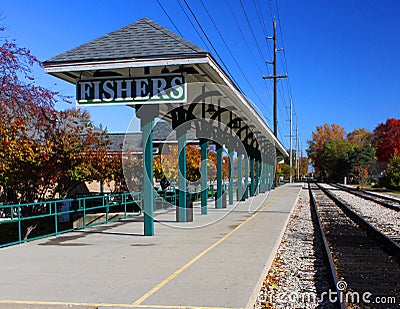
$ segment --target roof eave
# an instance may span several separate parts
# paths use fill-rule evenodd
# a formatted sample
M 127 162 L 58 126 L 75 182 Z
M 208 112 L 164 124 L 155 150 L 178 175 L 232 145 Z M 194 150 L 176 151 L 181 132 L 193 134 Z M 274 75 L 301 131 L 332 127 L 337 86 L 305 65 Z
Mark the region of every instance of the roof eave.
M 169 57 L 156 57 L 142 58 L 120 59 L 119 60 L 115 59 L 85 61 L 63 62 L 53 62 L 47 61 L 43 63 L 44 67 L 46 73 L 53 73 L 70 72 L 94 70 L 102 70 L 121 69 L 129 67 L 133 68 L 138 67 L 169 65 L 199 64 L 208 63 L 208 53 L 192 55 L 176 55 Z
M 226 84 L 237 96 L 248 109 L 253 112 L 248 115 L 257 122 L 261 124 L 261 126 L 264 131 L 263 133 L 267 136 L 272 140 L 277 150 L 285 157 L 290 157 L 287 151 L 283 145 L 273 133 L 266 123 L 262 116 L 261 116 L 259 112 L 251 103 L 241 92 L 237 87 L 233 81 L 226 75 L 223 69 L 222 69 L 211 55 L 208 56 L 209 61 L 208 64 L 214 69 L 223 80 Z

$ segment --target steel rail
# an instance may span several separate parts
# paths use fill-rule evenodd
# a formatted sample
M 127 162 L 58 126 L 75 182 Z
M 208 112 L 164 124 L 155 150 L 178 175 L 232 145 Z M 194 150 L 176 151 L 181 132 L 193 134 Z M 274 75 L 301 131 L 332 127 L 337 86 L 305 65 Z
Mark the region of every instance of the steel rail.
M 337 206 L 352 220 L 374 236 L 379 239 L 391 250 L 396 254 L 396 256 L 400 257 L 400 244 L 392 240 L 390 237 L 379 230 L 374 226 L 363 218 L 357 213 L 348 207 L 345 203 L 340 200 L 328 190 L 320 185 L 321 184 L 315 183 L 330 199 L 334 201 Z
M 309 193 L 311 206 L 316 218 L 317 218 L 317 222 L 319 233 L 323 242 L 324 248 L 325 249 L 323 253 L 329 265 L 330 272 L 330 276 L 333 282 L 335 290 L 338 296 L 341 292 L 338 287 L 339 279 L 336 270 L 333 257 L 330 250 L 323 228 L 322 223 L 318 209 L 315 200 L 314 195 L 313 195 L 310 182 L 308 182 Z M 336 306 L 341 309 L 347 308 L 344 302 L 337 299 Z
M 388 208 L 392 209 L 396 211 L 400 211 L 400 206 L 394 205 L 387 202 L 388 201 L 394 202 L 400 205 L 400 200 L 393 198 L 380 195 L 370 192 L 363 190 L 358 191 L 358 190 L 350 188 L 340 184 L 333 184 L 333 183 L 329 185 L 339 188 L 347 192 L 362 198 L 372 201 L 381 205 Z M 380 199 L 375 199 L 378 198 Z M 384 200 L 386 201 L 381 201 Z

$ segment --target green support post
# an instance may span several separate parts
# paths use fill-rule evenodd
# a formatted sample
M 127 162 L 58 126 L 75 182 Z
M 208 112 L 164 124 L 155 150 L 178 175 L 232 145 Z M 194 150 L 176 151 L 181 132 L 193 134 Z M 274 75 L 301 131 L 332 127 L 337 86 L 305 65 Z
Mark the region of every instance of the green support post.
M 249 170 L 249 161 L 248 157 L 245 157 L 245 171 L 244 188 L 244 200 L 248 198 L 249 196 L 248 188 Z
M 243 178 L 242 173 L 242 164 L 243 156 L 242 154 L 238 154 L 238 163 L 237 182 L 237 199 L 238 201 L 242 201 L 243 199 L 243 190 L 242 192 L 243 187 L 243 183 L 242 178 Z
M 254 196 L 255 190 L 254 191 L 255 185 L 255 178 L 254 174 L 255 164 L 255 159 L 251 157 L 250 164 L 250 196 Z
M 223 177 L 222 168 L 222 154 L 223 150 L 222 145 L 217 144 L 216 146 L 217 158 L 217 187 L 216 204 L 216 208 L 220 209 L 221 207 L 222 209 L 222 175 Z
M 255 160 L 255 177 L 254 175 L 255 180 L 254 191 L 255 192 L 254 195 L 258 195 L 259 193 L 259 181 L 260 179 L 259 174 L 259 170 L 260 164 L 259 160 Z
M 186 183 L 186 142 L 187 136 L 186 132 L 177 132 L 178 136 L 178 186 L 179 202 L 178 209 L 179 215 L 177 221 L 182 222 L 186 222 L 186 190 L 187 192 Z
M 264 161 L 263 164 L 263 182 L 264 190 L 263 188 L 264 194 L 267 190 L 267 166 L 268 166 L 266 161 Z
M 144 236 L 154 236 L 154 200 L 153 177 L 153 132 L 154 120 L 145 121 L 144 122 L 142 118 L 141 123 L 141 128 L 143 136 L 143 165 L 144 169 L 143 174 L 143 199 L 144 221 Z
M 206 139 L 201 139 L 200 141 L 201 153 L 201 214 L 207 214 L 207 210 L 208 190 L 208 172 L 207 161 L 208 155 L 207 153 L 208 143 Z
M 263 181 L 263 170 L 262 159 L 260 159 L 259 164 L 259 181 L 258 185 L 259 189 L 259 193 L 262 193 L 263 191 L 262 185 Z
M 229 152 L 229 205 L 233 205 L 233 201 L 234 177 L 234 162 L 233 158 L 234 156 L 234 152 L 233 150 Z
M 144 236 L 154 236 L 154 204 L 153 171 L 153 138 L 154 120 L 159 113 L 159 107 L 156 105 L 135 105 L 136 115 L 141 121 L 141 126 L 143 146 L 143 186 L 142 205 L 144 220 Z
M 271 190 L 273 186 L 272 170 L 272 165 L 270 162 L 268 170 L 268 176 L 269 190 Z
M 260 161 L 260 171 L 259 188 L 259 193 L 263 193 L 265 192 L 264 189 L 264 165 L 262 159 Z

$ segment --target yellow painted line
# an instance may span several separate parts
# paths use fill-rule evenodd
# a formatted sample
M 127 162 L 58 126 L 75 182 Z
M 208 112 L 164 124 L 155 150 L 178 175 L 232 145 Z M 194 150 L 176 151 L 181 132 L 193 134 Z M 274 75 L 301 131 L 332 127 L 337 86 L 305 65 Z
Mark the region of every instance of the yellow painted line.
M 203 251 L 164 280 L 158 284 L 152 289 L 134 302 L 133 301 L 133 305 L 140 305 L 148 298 L 181 273 L 197 261 L 214 248 L 220 244 L 228 238 L 243 226 L 254 218 L 265 209 L 287 192 L 290 189 L 288 188 L 272 200 L 267 204 L 265 205 L 250 217 L 244 221 L 234 229 Z
M 30 305 L 34 305 L 55 306 L 82 306 L 98 308 L 99 307 L 118 307 L 133 308 L 138 307 L 131 304 L 118 304 L 96 303 L 87 303 L 73 302 L 43 301 L 31 301 L 9 300 L 0 300 L 0 304 L 9 304 Z
M 211 307 L 193 306 L 176 306 L 154 305 L 137 305 L 137 308 L 151 308 L 170 309 L 243 309 L 245 308 L 220 307 Z
M 90 303 L 70 302 L 66 302 L 34 301 L 29 301 L 7 300 L 0 300 L 0 304 L 4 304 L 31 305 L 56 306 L 81 306 L 98 308 L 99 307 L 111 307 L 134 308 L 149 308 L 172 309 L 244 309 L 242 308 L 238 308 L 216 307 L 212 307 L 190 306 L 183 306 L 161 305 L 145 305 L 123 304 L 119 304 L 97 303 Z

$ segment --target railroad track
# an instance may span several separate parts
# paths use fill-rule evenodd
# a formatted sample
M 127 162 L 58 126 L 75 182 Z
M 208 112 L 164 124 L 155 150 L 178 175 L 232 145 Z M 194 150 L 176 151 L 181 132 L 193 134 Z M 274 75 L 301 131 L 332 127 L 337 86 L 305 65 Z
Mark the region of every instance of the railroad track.
M 400 249 L 399 245 L 371 225 L 336 198 L 315 184 L 309 184 L 311 202 L 318 219 L 318 223 L 332 275 L 336 288 L 335 294 L 341 301 L 339 305 L 343 308 L 398 308 L 400 301 Z
M 396 243 L 400 246 L 400 213 L 395 208 L 391 207 L 390 208 L 370 198 L 366 199 L 364 196 L 356 195 L 352 192 L 345 189 L 343 190 L 341 186 L 334 186 L 330 184 L 319 184 L 322 186 L 338 199 L 343 203 L 345 203 L 348 207 L 381 232 L 385 234 Z
M 354 188 L 352 188 L 339 184 L 330 184 L 333 186 L 357 196 L 361 197 L 379 204 L 385 207 L 392 209 L 396 211 L 400 211 L 400 200 L 395 198 L 390 197 L 363 190 L 358 190 Z

